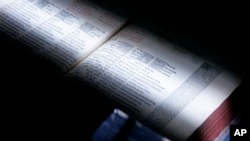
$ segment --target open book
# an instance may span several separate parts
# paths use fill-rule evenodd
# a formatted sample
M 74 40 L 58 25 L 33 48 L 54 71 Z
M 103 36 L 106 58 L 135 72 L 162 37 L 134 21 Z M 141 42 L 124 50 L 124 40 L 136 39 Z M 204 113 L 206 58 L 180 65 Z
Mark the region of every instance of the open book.
M 197 134 L 204 139 L 214 139 L 225 126 L 230 123 L 234 115 L 230 115 L 229 102 L 229 98 L 234 91 L 241 83 L 241 78 L 233 71 L 222 65 L 183 47 L 168 40 L 166 31 L 150 22 L 146 22 L 142 19 L 132 20 L 130 15 L 119 8 L 109 10 L 108 6 L 103 7 L 97 3 L 91 1 L 73 0 L 66 1 L 52 0 L 9 0 L 0 2 L 0 31 L 8 36 L 13 40 L 21 44 L 26 48 L 49 63 L 66 81 L 74 81 L 84 86 L 88 86 L 98 91 L 117 106 L 133 117 L 154 130 L 173 140 L 185 140 Z M 220 119 L 220 118 L 228 117 L 228 119 Z M 212 125 L 217 127 L 217 131 Z

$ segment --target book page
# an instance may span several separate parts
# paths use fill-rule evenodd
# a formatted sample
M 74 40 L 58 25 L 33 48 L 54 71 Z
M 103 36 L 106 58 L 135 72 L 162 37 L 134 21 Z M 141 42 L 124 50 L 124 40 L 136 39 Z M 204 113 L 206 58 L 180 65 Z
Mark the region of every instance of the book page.
M 66 78 L 77 80 L 94 88 L 99 90 L 122 107 L 121 109 L 138 119 L 153 129 L 163 134 L 167 137 L 174 140 L 186 140 L 208 117 L 232 92 L 240 83 L 240 79 L 224 68 L 196 54 L 170 42 L 165 38 L 152 31 L 148 30 L 142 26 L 130 25 L 122 30 L 83 61 L 74 68 L 70 72 Z
M 6 0 L 4 1 L 0 1 L 0 8 L 1 8 L 8 4 L 9 3 L 10 3 L 15 0 Z
M 70 0 L 66 1 L 56 0 L 13 0 L 0 3 L 0 19 L 1 17 L 0 26 L 0 31 L 4 32 L 11 38 L 27 46 L 29 49 L 45 58 L 50 62 L 57 66 L 61 72 L 65 72 L 82 59 L 94 50 L 111 36 L 125 24 L 129 17 L 121 11 L 113 11 L 87 0 Z

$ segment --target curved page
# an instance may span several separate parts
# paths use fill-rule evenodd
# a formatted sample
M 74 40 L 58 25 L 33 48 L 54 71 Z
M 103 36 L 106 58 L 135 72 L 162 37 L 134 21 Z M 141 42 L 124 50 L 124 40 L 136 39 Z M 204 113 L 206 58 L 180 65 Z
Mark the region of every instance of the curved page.
M 174 140 L 185 140 L 208 118 L 211 113 L 217 109 L 220 105 L 233 91 L 240 83 L 240 79 L 224 68 L 170 42 L 161 36 L 140 26 L 131 24 L 123 29 L 84 60 L 72 70 L 67 77 L 72 79 L 76 79 L 99 90 L 111 99 L 120 105 L 121 109 L 138 119 L 153 129 L 163 134 L 167 137 Z

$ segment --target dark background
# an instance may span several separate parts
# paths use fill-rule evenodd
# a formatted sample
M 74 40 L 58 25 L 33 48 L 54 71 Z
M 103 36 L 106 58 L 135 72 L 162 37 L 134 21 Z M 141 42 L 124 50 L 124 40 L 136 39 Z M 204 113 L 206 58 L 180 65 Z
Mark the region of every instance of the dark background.
M 73 83 L 68 84 L 60 80 L 58 75 L 49 68 L 41 59 L 24 49 L 20 44 L 13 41 L 1 32 L 0 37 L 2 51 L 1 52 L 1 96 L 3 113 L 6 135 L 8 132 L 10 138 L 40 139 L 39 138 L 47 139 L 51 138 L 56 139 L 79 139 L 88 138 L 99 124 L 112 112 L 114 105 L 94 91 L 88 88 L 79 87 Z M 249 104 L 247 95 L 249 94 L 247 88 L 249 87 L 248 70 L 249 65 L 248 60 L 249 55 L 248 50 L 247 14 L 246 4 L 242 3 L 232 3 L 228 2 L 222 3 L 215 3 L 163 2 L 156 0 L 148 2 L 135 0 L 122 1 L 108 0 L 102 1 L 94 0 L 99 3 L 110 6 L 120 6 L 134 15 L 135 19 L 142 16 L 157 25 L 170 31 L 173 36 L 169 36 L 172 40 L 177 40 L 184 46 L 196 49 L 213 56 L 220 61 L 237 70 L 239 74 L 243 76 L 243 82 L 238 91 L 237 101 L 235 106 L 246 115 L 248 114 L 248 108 Z

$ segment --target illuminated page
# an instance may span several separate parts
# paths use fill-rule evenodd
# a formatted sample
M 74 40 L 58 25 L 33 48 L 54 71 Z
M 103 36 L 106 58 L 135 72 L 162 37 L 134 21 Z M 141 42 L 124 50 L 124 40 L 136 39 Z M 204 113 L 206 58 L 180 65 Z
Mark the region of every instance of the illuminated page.
M 60 10 L 61 5 L 52 3 L 47 0 L 37 0 L 39 1 L 31 0 L 7 0 L 3 6 L 1 8 L 0 14 L 2 19 L 0 23 L 1 25 L 0 30 L 3 31 L 8 34 L 11 38 L 15 39 L 19 37 L 20 37 L 40 24 L 55 14 Z
M 135 117 L 150 127 L 160 132 L 171 139 L 176 140 L 184 140 L 188 138 L 231 93 L 239 85 L 240 80 L 235 76 L 222 67 L 204 59 L 182 48 L 171 43 L 164 38 L 153 33 L 141 27 L 129 25 L 114 36 L 108 41 L 74 68 L 70 72 L 67 77 L 71 79 L 76 79 L 101 91 L 108 97 L 118 103 L 124 111 Z
M 89 1 L 85 0 L 70 0 L 66 1 L 58 0 L 19 0 L 17 1 L 13 1 L 1 7 L 1 15 L 2 19 L 0 23 L 0 30 L 8 34 L 12 38 L 20 42 L 39 55 L 46 59 L 57 67 L 62 72 L 66 72 L 78 62 L 94 50 L 111 36 L 125 24 L 128 19 L 128 17 L 120 12 L 117 15 L 116 13 Z
M 1 8 L 7 5 L 8 4 L 13 2 L 15 0 L 4 0 L 0 1 L 0 8 Z

